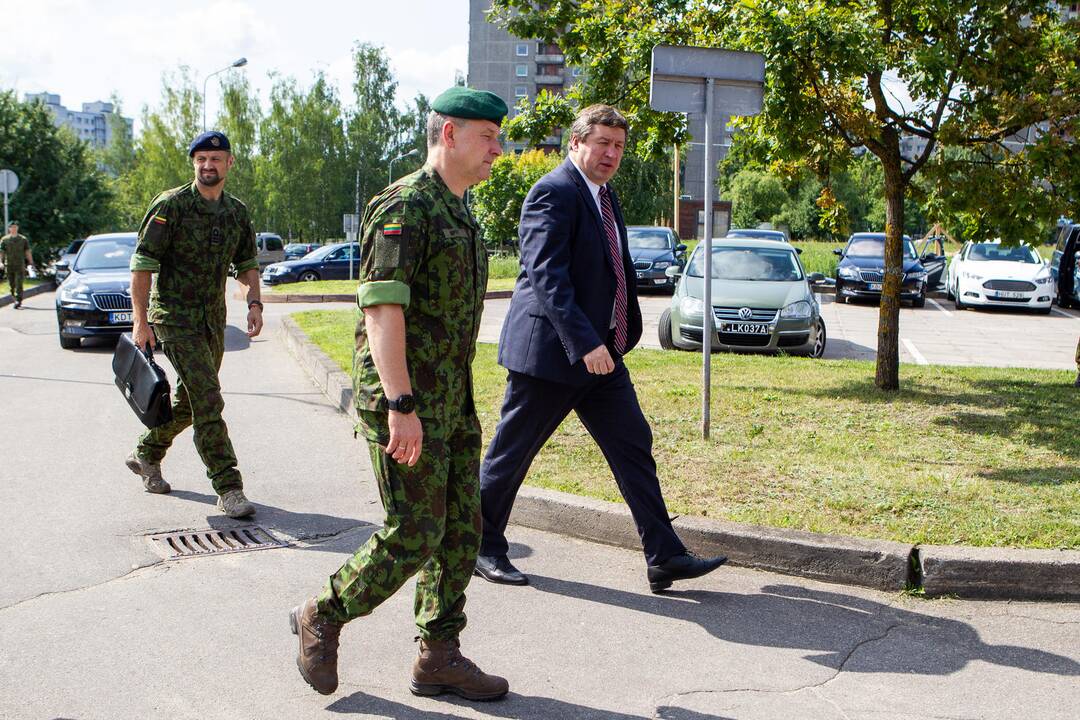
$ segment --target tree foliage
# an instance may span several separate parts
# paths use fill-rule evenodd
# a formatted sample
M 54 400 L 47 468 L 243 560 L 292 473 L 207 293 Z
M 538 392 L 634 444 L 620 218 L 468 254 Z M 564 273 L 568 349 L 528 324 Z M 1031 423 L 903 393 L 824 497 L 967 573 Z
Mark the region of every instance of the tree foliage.
M 493 164 L 490 178 L 470 191 L 472 211 L 484 229 L 486 243 L 492 248 L 505 249 L 516 247 L 518 235 L 518 226 L 522 205 L 529 190 L 536 181 L 556 167 L 561 160 L 557 155 L 544 153 L 538 149 L 516 154 L 501 155 Z

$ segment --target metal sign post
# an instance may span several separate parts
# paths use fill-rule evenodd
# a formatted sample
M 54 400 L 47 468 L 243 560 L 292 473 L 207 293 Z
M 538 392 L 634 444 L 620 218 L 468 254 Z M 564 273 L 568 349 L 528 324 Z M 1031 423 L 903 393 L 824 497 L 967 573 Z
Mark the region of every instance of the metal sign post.
M 712 334 L 716 326 L 715 314 L 712 307 L 712 259 L 714 158 L 713 154 L 714 136 L 722 136 L 728 116 L 746 116 L 758 114 L 762 110 L 765 64 L 763 54 L 708 48 L 659 45 L 653 48 L 650 94 L 650 105 L 654 110 L 704 115 L 705 130 L 704 207 L 704 287 L 702 341 L 703 348 L 702 437 L 707 440 L 710 435 L 711 413 L 711 358 Z
M 2 231 L 3 234 L 7 234 L 9 218 L 9 195 L 14 193 L 18 189 L 19 183 L 19 179 L 16 173 L 8 169 L 0 169 L 0 187 L 3 193 L 4 215 L 4 225 Z
M 354 279 L 354 255 L 352 244 L 356 242 L 359 230 L 359 215 L 354 213 L 343 214 L 343 228 L 349 252 L 349 280 Z

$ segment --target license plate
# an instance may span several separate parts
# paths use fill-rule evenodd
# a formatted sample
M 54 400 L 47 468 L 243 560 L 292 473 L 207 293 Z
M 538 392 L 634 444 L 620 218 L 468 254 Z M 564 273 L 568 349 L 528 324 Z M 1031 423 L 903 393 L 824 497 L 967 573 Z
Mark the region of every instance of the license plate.
M 873 291 L 882 291 L 882 283 L 868 283 L 868 290 Z
M 111 312 L 109 315 L 109 320 L 110 324 L 127 324 L 132 323 L 132 312 Z
M 997 291 L 996 295 L 998 298 L 1011 299 L 1022 299 L 1025 297 L 1025 293 L 1013 291 Z
M 770 332 L 770 325 L 762 323 L 736 323 L 726 322 L 720 324 L 720 332 L 739 334 L 760 335 L 768 335 Z

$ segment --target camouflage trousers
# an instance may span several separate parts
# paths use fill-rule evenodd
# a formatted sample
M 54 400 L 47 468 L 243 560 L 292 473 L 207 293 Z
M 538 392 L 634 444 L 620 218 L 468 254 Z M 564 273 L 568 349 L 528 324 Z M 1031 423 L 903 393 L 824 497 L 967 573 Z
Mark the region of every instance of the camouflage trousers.
M 383 526 L 331 577 L 318 599 L 319 612 L 342 623 L 368 614 L 397 591 L 412 575 L 417 574 L 413 612 L 421 638 L 436 640 L 455 639 L 466 624 L 465 591 L 474 569 L 481 533 L 479 478 L 481 428 L 474 412 L 444 422 L 423 418 L 423 454 L 413 468 L 396 462 L 382 450 L 389 438 L 386 413 L 360 410 L 361 429 L 367 434 L 373 469 L 387 517 Z
M 137 454 L 149 463 L 160 463 L 176 437 L 189 426 L 193 426 L 195 446 L 205 466 L 214 490 L 220 495 L 229 490 L 243 488 L 235 454 L 222 413 L 224 405 L 218 375 L 224 352 L 224 333 L 206 328 L 201 331 L 173 326 L 155 325 L 154 330 L 161 347 L 178 375 L 172 406 L 173 421 L 147 431 L 138 440 Z
M 6 267 L 7 280 L 10 290 L 10 294 L 16 302 L 22 302 L 23 296 L 25 275 L 24 271 L 12 268 L 10 265 Z

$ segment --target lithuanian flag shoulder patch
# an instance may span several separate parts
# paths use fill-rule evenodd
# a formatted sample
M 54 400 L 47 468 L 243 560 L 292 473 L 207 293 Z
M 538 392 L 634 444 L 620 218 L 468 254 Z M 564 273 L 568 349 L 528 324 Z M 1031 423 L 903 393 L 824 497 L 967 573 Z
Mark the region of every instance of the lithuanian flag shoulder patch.
M 166 224 L 167 221 L 166 218 L 160 215 L 154 215 L 152 219 L 154 223 L 161 224 Z
M 385 236 L 398 236 L 402 234 L 402 227 L 401 223 L 386 223 L 383 227 L 382 234 Z

